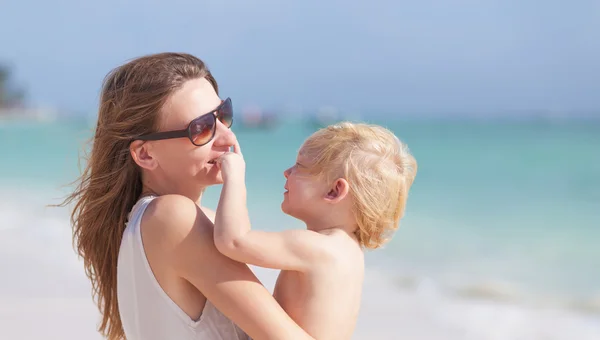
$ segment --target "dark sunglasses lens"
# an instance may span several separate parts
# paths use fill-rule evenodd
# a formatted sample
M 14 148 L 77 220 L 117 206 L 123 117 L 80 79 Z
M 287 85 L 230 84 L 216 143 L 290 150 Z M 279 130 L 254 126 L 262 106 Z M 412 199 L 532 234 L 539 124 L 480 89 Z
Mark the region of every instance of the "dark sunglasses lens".
M 228 97 L 223 103 L 220 107 L 217 113 L 217 116 L 220 121 L 228 128 L 232 126 L 233 118 L 233 114 L 232 103 L 230 99 Z
M 205 144 L 209 142 L 213 136 L 214 131 L 215 127 L 215 120 L 213 115 L 205 115 L 194 120 L 190 126 L 190 134 L 193 144 L 200 146 Z

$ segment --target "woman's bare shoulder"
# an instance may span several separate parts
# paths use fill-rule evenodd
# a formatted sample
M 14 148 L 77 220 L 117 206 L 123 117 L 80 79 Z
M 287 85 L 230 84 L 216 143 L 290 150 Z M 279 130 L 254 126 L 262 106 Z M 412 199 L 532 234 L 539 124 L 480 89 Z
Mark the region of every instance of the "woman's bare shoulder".
M 192 237 L 195 243 L 206 241 L 212 243 L 212 232 L 213 224 L 200 207 L 187 197 L 180 195 L 164 195 L 156 198 L 149 204 L 142 219 L 142 224 L 144 239 L 154 240 L 157 242 L 149 242 L 160 245 L 162 252 L 169 251 L 174 251 L 187 243 Z

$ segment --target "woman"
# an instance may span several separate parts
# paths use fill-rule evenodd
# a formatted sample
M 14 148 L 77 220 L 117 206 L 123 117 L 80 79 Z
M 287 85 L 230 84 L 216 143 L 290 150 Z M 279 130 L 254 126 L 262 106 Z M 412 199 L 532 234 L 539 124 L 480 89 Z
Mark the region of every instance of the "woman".
M 236 144 L 236 137 L 230 129 L 232 122 L 232 101 L 219 99 L 217 83 L 202 61 L 188 54 L 163 53 L 138 58 L 112 71 L 104 81 L 97 125 L 87 166 L 74 193 L 65 201 L 75 203 L 72 219 L 75 246 L 84 262 L 102 318 L 99 331 L 109 339 L 239 339 L 247 337 L 234 323 L 254 339 L 312 339 L 281 308 L 245 264 L 236 262 L 220 254 L 213 245 L 213 212 L 199 205 L 206 186 L 222 183 L 221 173 L 213 161 Z

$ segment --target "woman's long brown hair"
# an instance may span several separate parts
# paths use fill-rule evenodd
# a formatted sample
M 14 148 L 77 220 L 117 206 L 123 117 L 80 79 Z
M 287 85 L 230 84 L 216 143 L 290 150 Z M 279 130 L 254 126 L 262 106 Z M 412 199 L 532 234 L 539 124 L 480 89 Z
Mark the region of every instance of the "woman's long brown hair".
M 103 317 L 97 330 L 108 339 L 124 339 L 125 335 L 119 313 L 117 298 L 117 262 L 120 245 L 128 215 L 142 192 L 141 171 L 130 155 L 129 144 L 141 135 L 156 131 L 159 123 L 159 113 L 171 94 L 178 89 L 187 81 L 193 79 L 206 78 L 218 92 L 217 84 L 202 60 L 188 54 L 160 53 L 137 58 L 111 71 L 104 80 L 101 96 L 97 124 L 92 141 L 92 146 L 85 169 L 76 183 L 75 189 L 61 205 L 74 204 L 71 219 L 73 230 L 73 245 L 84 261 L 85 271 L 92 284 L 92 295 Z

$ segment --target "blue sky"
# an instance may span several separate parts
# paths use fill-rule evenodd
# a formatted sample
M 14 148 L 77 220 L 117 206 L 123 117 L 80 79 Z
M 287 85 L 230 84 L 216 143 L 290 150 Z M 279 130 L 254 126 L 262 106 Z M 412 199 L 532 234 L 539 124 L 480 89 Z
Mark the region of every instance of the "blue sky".
M 210 1 L 107 0 L 90 2 L 71 0 L 40 1 L 22 0 L 0 0 L 0 60 L 15 66 L 16 81 L 26 86 L 31 104 L 54 106 L 73 111 L 94 112 L 102 79 L 110 69 L 131 58 L 144 54 L 163 51 L 182 51 L 195 54 L 206 61 L 219 81 L 224 96 L 231 96 L 237 106 L 254 103 L 267 107 L 298 106 L 308 109 L 322 105 L 334 105 L 347 110 L 398 113 L 491 113 L 527 110 L 600 110 L 600 1 L 479 0 L 363 1 L 315 0 L 295 1 L 256 0 Z

